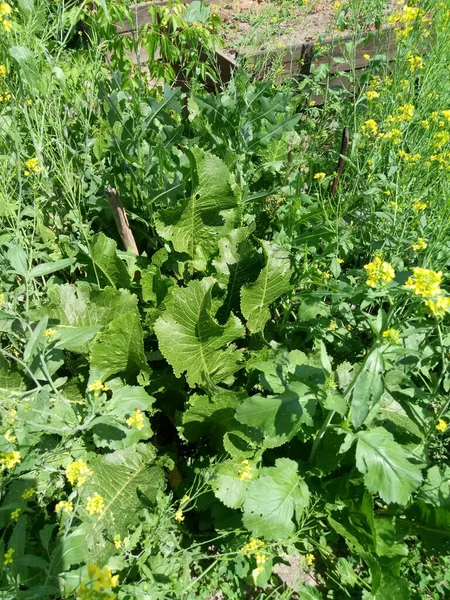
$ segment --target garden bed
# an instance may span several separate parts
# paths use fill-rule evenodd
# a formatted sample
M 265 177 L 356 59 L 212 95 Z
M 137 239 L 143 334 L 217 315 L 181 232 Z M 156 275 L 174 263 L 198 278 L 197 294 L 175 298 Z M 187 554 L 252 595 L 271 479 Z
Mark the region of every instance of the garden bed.
M 348 71 L 352 68 L 361 69 L 367 67 L 367 55 L 384 54 L 389 62 L 396 54 L 395 36 L 390 28 L 377 29 L 371 19 L 358 23 L 357 17 L 353 15 L 355 28 L 346 27 L 346 13 L 339 14 L 340 8 L 325 0 L 319 0 L 301 4 L 288 0 L 275 4 L 266 0 L 220 0 L 215 4 L 208 5 L 218 13 L 223 22 L 219 32 L 224 47 L 217 50 L 217 60 L 223 81 L 227 82 L 234 69 L 245 59 L 247 70 L 253 71 L 259 78 L 266 76 L 272 69 L 272 77 L 279 80 L 287 77 L 310 73 L 311 65 L 330 64 L 331 73 Z M 131 35 L 133 31 L 150 22 L 149 6 L 154 3 L 162 7 L 168 2 L 142 2 L 130 6 L 135 21 L 117 25 L 119 35 Z M 358 43 L 355 54 L 355 65 L 350 65 L 345 59 L 347 54 L 346 45 L 357 39 Z M 146 63 L 146 54 L 144 50 L 139 57 L 139 62 Z M 394 6 L 391 1 L 386 7 L 385 13 L 389 13 Z M 342 79 L 336 78 L 331 85 L 341 85 Z M 194 0 L 186 0 L 187 5 Z M 316 51 L 320 44 L 320 52 Z

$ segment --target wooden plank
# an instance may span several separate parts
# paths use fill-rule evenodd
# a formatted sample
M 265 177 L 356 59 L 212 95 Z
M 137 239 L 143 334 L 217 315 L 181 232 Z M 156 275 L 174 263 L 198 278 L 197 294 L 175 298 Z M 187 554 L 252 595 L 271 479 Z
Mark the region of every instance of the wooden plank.
M 321 43 L 324 48 L 330 47 L 330 52 L 325 51 L 322 56 L 314 59 L 314 43 L 310 42 L 272 51 L 261 51 L 245 55 L 247 61 L 251 60 L 257 63 L 267 64 L 267 68 L 262 71 L 269 70 L 271 64 L 281 62 L 283 66 L 283 77 L 296 75 L 301 73 L 308 74 L 312 64 L 315 68 L 322 64 L 329 64 L 331 74 L 340 71 L 350 71 L 353 67 L 349 63 L 336 61 L 332 59 L 345 60 L 346 53 L 345 44 L 355 41 L 353 36 L 344 36 L 340 38 L 330 38 Z M 391 29 L 386 29 L 380 32 L 369 32 L 361 38 L 367 37 L 366 42 L 358 45 L 355 51 L 355 68 L 359 69 L 367 66 L 367 61 L 364 57 L 365 53 L 371 56 L 382 53 L 387 55 L 388 61 L 392 61 L 396 54 L 396 33 Z
M 133 17 L 133 21 L 131 22 L 127 20 L 123 23 L 116 23 L 117 32 L 120 34 L 130 32 L 143 25 L 151 22 L 151 17 L 149 13 L 149 8 L 151 5 L 158 6 L 167 6 L 168 2 L 166 1 L 159 1 L 138 3 L 130 5 L 129 9 Z M 195 0 L 183 0 L 184 4 L 190 4 Z

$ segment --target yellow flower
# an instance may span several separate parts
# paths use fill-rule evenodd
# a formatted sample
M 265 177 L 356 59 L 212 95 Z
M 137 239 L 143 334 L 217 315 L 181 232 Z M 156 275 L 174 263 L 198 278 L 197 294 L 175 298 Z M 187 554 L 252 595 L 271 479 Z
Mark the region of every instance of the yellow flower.
M 63 501 L 65 500 L 58 502 L 55 507 L 55 512 L 62 512 L 71 513 L 73 510 L 73 503 L 70 501 Z
M 96 492 L 93 496 L 89 496 L 87 499 L 86 509 L 90 515 L 101 514 L 104 510 L 105 506 L 105 502 L 102 496 Z
M 330 321 L 329 326 L 328 324 L 328 329 L 334 331 L 332 330 L 336 330 L 336 325 L 335 321 Z
M 66 476 L 68 480 L 73 486 L 75 483 L 78 488 L 85 483 L 88 477 L 92 475 L 93 471 L 89 469 L 86 463 L 82 460 L 78 460 L 71 463 L 66 469 Z
M 105 392 L 110 390 L 110 388 L 102 383 L 101 380 L 97 379 L 87 387 L 89 392 L 94 392 L 94 397 L 97 398 L 100 396 L 100 392 Z
M 31 158 L 26 161 L 25 162 L 24 164 L 26 168 L 24 172 L 26 176 L 30 176 L 32 173 L 36 174 L 40 173 L 46 169 L 42 166 L 39 166 L 39 162 L 37 158 Z
M 5 19 L 5 20 L 2 21 L 3 27 L 6 33 L 8 33 L 11 31 L 12 27 L 12 26 L 11 22 Z
M 397 345 L 401 345 L 400 333 L 397 329 L 393 328 L 389 328 L 382 333 L 382 337 L 387 339 L 392 343 Z
M 429 121 L 425 119 L 426 120 L 422 120 L 421 123 L 424 128 L 428 130 L 430 126 Z
M 120 534 L 116 534 L 114 537 L 114 545 L 116 549 L 120 549 L 122 544 L 121 538 Z
M 380 94 L 377 92 L 373 90 L 368 90 L 370 91 L 366 92 L 366 96 L 369 101 L 376 99 L 380 97 Z
M 5 566 L 13 563 L 13 556 L 15 552 L 15 549 L 10 548 L 4 555 L 4 564 Z
M 126 424 L 131 428 L 134 424 L 136 427 L 136 429 L 141 430 L 144 428 L 145 424 L 144 420 L 144 416 L 142 412 L 139 408 L 136 408 L 134 413 L 135 414 L 130 417 L 126 419 Z
M 5 432 L 4 437 L 8 442 L 13 443 L 17 441 L 17 439 L 15 435 L 13 435 L 12 431 L 9 429 Z
M 439 296 L 435 299 L 430 299 L 426 302 L 426 306 L 435 317 L 439 318 L 443 318 L 446 313 L 450 312 L 450 297 Z
M 100 600 L 115 600 L 118 595 L 109 591 L 117 586 L 119 577 L 118 575 L 112 575 L 111 569 L 108 567 L 101 568 L 95 564 L 87 564 L 87 570 L 90 580 L 89 584 L 80 583 L 76 591 L 76 596 L 82 600 L 92 600 L 96 599 Z
M 238 470 L 238 479 L 242 480 L 251 479 L 252 479 L 253 475 L 253 468 L 252 466 L 247 459 L 246 459 L 241 462 L 241 465 L 243 465 L 243 469 Z
M 364 268 L 367 272 L 367 279 L 366 284 L 371 287 L 385 286 L 393 280 L 395 276 L 395 272 L 391 264 L 382 260 L 380 257 L 376 257 L 373 261 L 365 265 Z
M 44 331 L 44 337 L 49 337 L 55 335 L 57 332 L 57 330 L 53 328 L 49 328 Z
M 241 548 L 240 551 L 243 554 L 252 554 L 256 552 L 259 548 L 261 548 L 265 547 L 265 542 L 261 540 L 255 538 L 251 538 L 250 541 Z
M 415 201 L 417 202 L 414 202 L 413 207 L 414 212 L 417 212 L 425 210 L 427 208 L 427 204 L 423 202 L 419 201 Z
M 307 556 L 305 557 L 307 566 L 311 566 L 315 560 L 315 559 L 314 555 L 309 553 L 309 554 L 305 555 Z
M 185 516 L 183 515 L 183 511 L 179 508 L 175 513 L 174 517 L 176 521 L 181 522 L 185 520 Z
M 418 56 L 415 56 L 410 53 L 409 55 L 408 53 L 407 59 L 409 66 L 411 72 L 414 72 L 416 70 L 422 70 L 423 68 L 423 61 L 422 57 Z
M 16 508 L 11 514 L 11 520 L 16 521 L 17 521 L 20 515 L 21 509 L 22 508 Z
M 21 457 L 19 451 L 14 451 L 10 452 L 0 452 L 0 469 L 7 469 L 11 470 L 18 464 L 21 462 Z
M 364 54 L 363 57 L 366 61 L 369 61 L 370 59 L 371 58 L 369 54 Z
M 378 131 L 378 127 L 377 122 L 372 119 L 370 119 L 365 121 L 361 128 L 361 132 L 366 135 L 369 136 L 371 135 L 376 136 Z
M 180 506 L 187 504 L 189 502 L 190 498 L 188 495 L 184 495 L 180 501 Z
M 311 107 L 314 107 L 316 105 L 316 101 L 315 100 L 311 100 L 309 103 L 310 108 Z
M 400 120 L 406 121 L 410 121 L 412 119 L 415 109 L 414 105 L 410 104 L 406 104 L 399 107 L 398 106 L 397 113 L 398 113 L 397 118 Z
M 22 495 L 22 499 L 26 499 L 25 500 L 29 499 L 34 496 L 36 492 L 35 488 L 29 488 L 25 490 Z
M 448 423 L 444 420 L 443 419 L 439 419 L 439 421 L 437 425 L 436 424 L 436 429 L 441 432 L 445 432 L 448 427 Z
M 442 278 L 442 272 L 435 272 L 435 271 L 419 267 L 415 267 L 413 270 L 413 276 L 408 279 L 406 283 L 406 287 L 414 292 L 414 294 L 421 296 L 425 298 L 430 298 L 440 294 L 440 285 Z
M 320 182 L 321 181 L 326 177 L 326 174 L 322 172 L 319 172 L 314 175 L 314 179 Z
M 412 245 L 412 248 L 416 251 L 423 250 L 421 249 L 426 249 L 428 245 L 426 241 L 423 238 L 419 237 L 416 243 Z
M 7 74 L 7 70 L 5 66 L 6 65 L 0 64 L 0 77 L 5 77 Z
M 5 302 L 5 295 L 4 293 L 0 293 L 0 306 L 2 306 Z

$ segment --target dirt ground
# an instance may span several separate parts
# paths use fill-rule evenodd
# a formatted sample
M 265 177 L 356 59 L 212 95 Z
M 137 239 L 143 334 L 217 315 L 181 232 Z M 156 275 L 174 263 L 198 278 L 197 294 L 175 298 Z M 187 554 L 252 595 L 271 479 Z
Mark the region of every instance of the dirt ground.
M 345 35 L 350 32 L 346 29 L 336 29 L 336 22 L 337 10 L 334 6 L 335 2 L 328 0 L 311 0 L 305 4 L 300 0 L 211 0 L 210 7 L 222 17 L 222 33 L 227 51 L 266 50 L 284 46 L 288 47 L 316 40 L 321 35 L 331 36 L 335 34 Z M 387 11 L 396 3 L 392 2 Z

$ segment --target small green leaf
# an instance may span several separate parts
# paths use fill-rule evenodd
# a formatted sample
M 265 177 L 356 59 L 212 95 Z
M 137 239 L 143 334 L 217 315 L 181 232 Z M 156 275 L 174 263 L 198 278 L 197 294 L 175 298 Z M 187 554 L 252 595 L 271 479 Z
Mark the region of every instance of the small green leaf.
M 57 271 L 59 271 L 71 265 L 77 260 L 74 256 L 70 258 L 62 259 L 57 261 L 45 263 L 40 264 L 31 269 L 30 276 L 35 278 L 38 277 L 46 276 Z
M 212 483 L 212 487 L 215 495 L 226 506 L 230 508 L 240 508 L 245 498 L 249 483 L 248 480 L 239 478 L 239 472 L 242 467 L 238 463 L 235 462 L 231 463 L 224 463 L 220 466 Z
M 26 278 L 28 274 L 28 261 L 27 256 L 25 252 L 22 247 L 16 246 L 11 246 L 8 250 L 7 254 L 7 258 L 10 263 L 12 268 L 16 274 L 22 277 Z
M 288 253 L 282 250 L 272 243 L 265 241 L 261 242 L 266 260 L 266 264 L 260 273 L 258 279 L 252 284 L 243 286 L 241 292 L 241 310 L 243 315 L 247 321 L 247 326 L 251 333 L 261 332 L 270 318 L 270 313 L 269 306 L 282 295 L 291 290 L 292 286 L 289 282 L 292 274 Z

